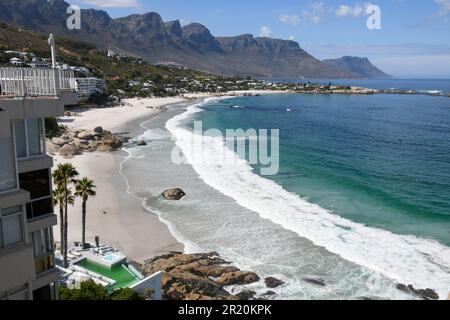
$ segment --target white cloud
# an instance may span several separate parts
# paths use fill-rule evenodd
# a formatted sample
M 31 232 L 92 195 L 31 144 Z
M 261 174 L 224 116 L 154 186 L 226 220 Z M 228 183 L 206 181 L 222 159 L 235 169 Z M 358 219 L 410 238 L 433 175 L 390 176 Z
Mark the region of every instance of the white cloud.
M 435 2 L 438 6 L 438 15 L 442 16 L 446 16 L 450 14 L 450 0 L 435 0 Z
M 282 14 L 279 16 L 279 20 L 284 23 L 294 25 L 298 25 L 300 22 L 300 17 L 297 15 L 290 15 Z
M 364 10 L 363 6 L 359 4 L 355 4 L 354 6 L 342 5 L 340 5 L 338 9 L 336 11 L 336 16 L 341 17 L 347 17 L 349 16 L 358 17 L 363 14 L 365 10 Z
M 303 10 L 302 14 L 305 19 L 312 23 L 317 24 L 321 23 L 323 20 L 332 10 L 331 8 L 326 6 L 324 2 L 320 1 L 316 2 L 314 2 L 310 4 L 308 8 Z
M 260 36 L 263 37 L 270 37 L 272 35 L 272 31 L 269 27 L 265 26 L 264 26 L 260 28 Z
M 83 0 L 84 3 L 100 8 L 125 8 L 136 7 L 140 6 L 139 0 Z
M 292 41 L 296 40 L 295 39 L 295 38 L 292 34 L 288 39 Z

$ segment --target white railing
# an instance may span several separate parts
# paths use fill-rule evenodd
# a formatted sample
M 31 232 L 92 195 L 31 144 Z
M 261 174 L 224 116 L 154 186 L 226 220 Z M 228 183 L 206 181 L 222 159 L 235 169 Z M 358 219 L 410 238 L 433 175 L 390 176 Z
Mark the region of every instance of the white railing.
M 73 70 L 59 70 L 59 80 L 60 90 L 70 90 L 74 91 L 76 87 L 76 82 L 74 72 Z
M 75 90 L 75 80 L 73 71 L 69 71 L 49 68 L 0 68 L 0 97 L 28 97 L 41 96 L 58 96 L 61 89 L 62 90 Z

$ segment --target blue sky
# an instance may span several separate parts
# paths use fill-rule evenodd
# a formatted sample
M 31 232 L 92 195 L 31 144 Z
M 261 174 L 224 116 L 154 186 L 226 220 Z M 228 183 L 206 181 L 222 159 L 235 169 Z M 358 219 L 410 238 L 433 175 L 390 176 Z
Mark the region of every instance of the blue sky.
M 370 3 L 381 8 L 381 30 L 369 30 L 366 23 L 367 19 L 366 8 L 369 3 L 365 1 L 339 0 L 320 1 L 310 0 L 230 0 L 226 1 L 206 0 L 71 0 L 70 3 L 79 5 L 83 8 L 95 8 L 105 10 L 114 18 L 134 13 L 158 12 L 165 21 L 178 19 L 184 24 L 196 21 L 207 26 L 215 36 L 227 36 L 248 33 L 286 39 L 294 39 L 305 49 L 319 59 L 334 58 L 346 55 L 366 56 L 375 64 L 385 71 L 398 77 L 419 78 L 450 78 L 450 0 L 374 0 Z

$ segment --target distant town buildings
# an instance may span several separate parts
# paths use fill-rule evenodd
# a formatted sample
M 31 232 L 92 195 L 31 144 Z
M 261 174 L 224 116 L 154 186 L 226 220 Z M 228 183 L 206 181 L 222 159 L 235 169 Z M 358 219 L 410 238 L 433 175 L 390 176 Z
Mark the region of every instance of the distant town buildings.
M 10 60 L 10 64 L 14 65 L 12 66 L 21 67 L 25 65 L 25 64 L 24 60 L 20 58 L 14 57 L 16 58 L 11 58 Z

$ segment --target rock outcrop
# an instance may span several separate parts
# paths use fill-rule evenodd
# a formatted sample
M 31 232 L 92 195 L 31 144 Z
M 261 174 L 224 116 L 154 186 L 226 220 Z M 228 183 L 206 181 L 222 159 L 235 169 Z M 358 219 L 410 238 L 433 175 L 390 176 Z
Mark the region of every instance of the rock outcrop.
M 56 137 L 47 142 L 48 148 L 51 152 L 58 153 L 63 156 L 69 157 L 81 154 L 83 152 L 91 152 L 96 151 L 109 152 L 119 150 L 128 139 L 120 135 L 116 135 L 100 127 L 98 127 L 93 130 L 77 130 L 67 129 L 60 137 Z
M 150 275 L 160 271 L 163 271 L 163 282 L 162 286 L 165 298 L 169 300 L 246 300 L 253 299 L 257 292 L 244 289 L 239 293 L 234 295 L 227 291 L 223 286 L 232 285 L 244 285 L 259 281 L 259 277 L 254 272 L 242 271 L 237 268 L 230 265 L 230 262 L 223 260 L 217 253 L 197 254 L 185 254 L 177 252 L 173 252 L 147 261 L 142 265 L 136 266 L 141 270 L 144 275 Z
M 430 289 L 417 289 L 415 288 L 411 285 L 398 284 L 397 287 L 398 290 L 405 292 L 405 293 L 414 295 L 424 300 L 439 300 L 439 296 L 434 290 Z
M 162 196 L 167 200 L 175 201 L 180 200 L 187 194 L 181 189 L 179 188 L 173 188 L 175 189 L 171 189 L 165 190 L 162 194 Z
M 284 284 L 285 284 L 285 282 L 280 280 L 273 277 L 269 277 L 265 279 L 265 283 L 267 287 L 272 289 L 275 288 L 276 288 Z
M 81 154 L 81 152 L 78 146 L 71 144 L 65 144 L 59 151 L 60 155 L 64 156 L 65 157 L 73 157 L 73 156 Z
M 302 280 L 308 283 L 315 285 L 324 287 L 325 285 L 326 287 L 326 284 L 324 280 L 319 278 L 303 278 Z

